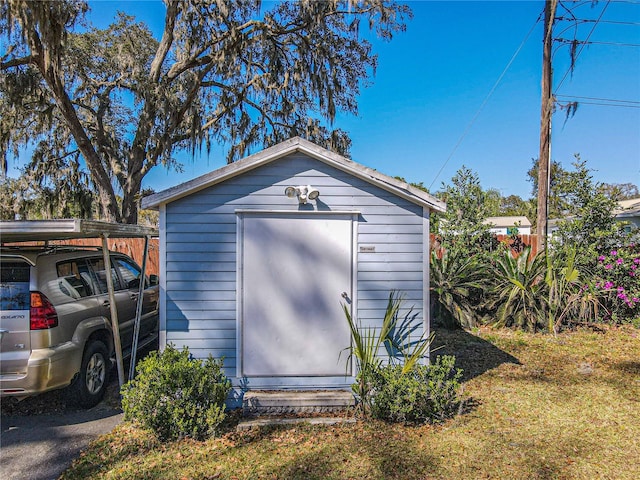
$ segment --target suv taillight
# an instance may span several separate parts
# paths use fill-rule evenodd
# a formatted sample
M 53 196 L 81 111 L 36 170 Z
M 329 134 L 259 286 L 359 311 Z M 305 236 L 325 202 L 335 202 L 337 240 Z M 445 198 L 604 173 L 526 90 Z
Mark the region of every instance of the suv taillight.
M 54 306 L 44 294 L 37 292 L 31 292 L 30 315 L 30 330 L 36 330 L 49 329 L 58 326 L 58 316 Z

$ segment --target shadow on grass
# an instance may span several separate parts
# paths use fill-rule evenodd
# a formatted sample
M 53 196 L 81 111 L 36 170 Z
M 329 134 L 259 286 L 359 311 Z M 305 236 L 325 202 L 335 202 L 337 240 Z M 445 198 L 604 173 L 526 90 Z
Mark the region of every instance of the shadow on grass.
M 402 479 L 425 479 L 429 473 L 440 469 L 440 459 L 426 452 L 409 436 L 403 435 L 402 429 L 380 422 L 345 428 L 358 429 L 359 433 L 350 437 L 354 443 L 348 446 L 340 444 L 337 432 L 334 443 L 324 438 L 322 444 L 283 463 L 271 472 L 275 478 L 298 479 L 367 478 Z
M 640 378 L 640 361 L 621 361 L 613 363 L 613 367 L 623 373 L 628 374 L 632 374 L 638 376 L 637 378 Z
M 463 381 L 467 381 L 505 363 L 522 364 L 517 358 L 495 346 L 490 342 L 461 329 L 452 330 L 441 328 L 436 328 L 432 330 L 435 334 L 434 340 L 431 346 L 431 358 L 435 360 L 436 356 L 451 355 L 456 356 L 456 367 L 463 369 Z

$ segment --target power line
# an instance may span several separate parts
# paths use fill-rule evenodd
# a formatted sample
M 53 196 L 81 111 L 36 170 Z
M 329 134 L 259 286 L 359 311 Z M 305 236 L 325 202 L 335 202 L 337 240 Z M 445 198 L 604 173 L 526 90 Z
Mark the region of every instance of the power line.
M 623 103 L 640 105 L 640 101 L 625 100 L 594 97 L 579 96 L 567 95 L 557 95 L 555 96 L 561 98 L 591 100 L 596 101 L 600 101 L 616 103 Z
M 593 41 L 587 41 L 573 40 L 561 38 L 556 38 L 555 41 L 568 44 L 579 43 L 583 45 L 604 45 L 619 46 L 636 47 L 640 47 L 640 44 L 634 44 L 615 42 Z
M 619 21 L 611 20 L 600 20 L 600 23 L 605 24 L 622 25 L 635 26 L 639 26 L 640 22 Z M 592 19 L 583 19 L 579 21 L 582 23 L 593 23 L 597 21 L 593 19 Z
M 622 25 L 633 26 L 640 26 L 640 22 L 621 21 L 609 20 L 600 20 L 599 23 L 604 24 Z M 563 17 L 556 17 L 556 21 L 568 21 L 578 23 L 594 23 L 598 20 L 592 19 L 582 19 Z
M 618 104 L 602 102 L 581 101 L 578 105 L 586 105 L 607 106 L 611 107 L 628 108 L 633 108 L 640 109 L 640 105 L 636 105 Z
M 495 91 L 510 67 L 528 40 L 535 28 L 542 18 L 542 14 L 540 14 L 529 31 L 509 61 L 497 80 L 473 117 L 465 129 L 449 155 L 439 170 L 428 188 L 429 191 L 436 181 L 461 144 L 480 114 Z
M 555 90 L 556 93 L 562 85 L 581 53 L 584 50 L 585 44 L 583 43 L 573 59 L 572 64 L 567 70 Z M 606 4 L 602 10 L 599 16 L 594 23 L 594 24 L 585 41 L 588 42 L 592 35 L 599 22 L 602 18 L 609 5 L 611 2 L 611 0 L 608 0 Z

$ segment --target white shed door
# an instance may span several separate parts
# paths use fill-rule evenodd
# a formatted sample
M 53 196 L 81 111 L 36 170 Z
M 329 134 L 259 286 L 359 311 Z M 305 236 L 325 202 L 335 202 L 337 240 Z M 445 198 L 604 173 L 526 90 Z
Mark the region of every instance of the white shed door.
M 351 297 L 352 272 L 352 217 L 348 215 L 314 215 L 248 214 L 242 219 L 241 312 L 241 350 L 242 376 L 330 376 L 345 375 L 348 352 L 342 350 L 350 345 L 349 328 L 340 304 L 343 291 Z

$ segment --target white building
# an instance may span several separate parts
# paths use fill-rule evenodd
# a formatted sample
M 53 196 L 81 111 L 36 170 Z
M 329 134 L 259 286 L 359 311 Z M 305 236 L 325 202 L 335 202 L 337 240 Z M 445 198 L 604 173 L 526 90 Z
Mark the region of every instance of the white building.
M 485 219 L 483 223 L 491 226 L 489 231 L 495 234 L 510 235 L 514 234 L 525 235 L 531 235 L 531 223 L 526 216 L 499 216 L 497 217 L 489 217 Z

